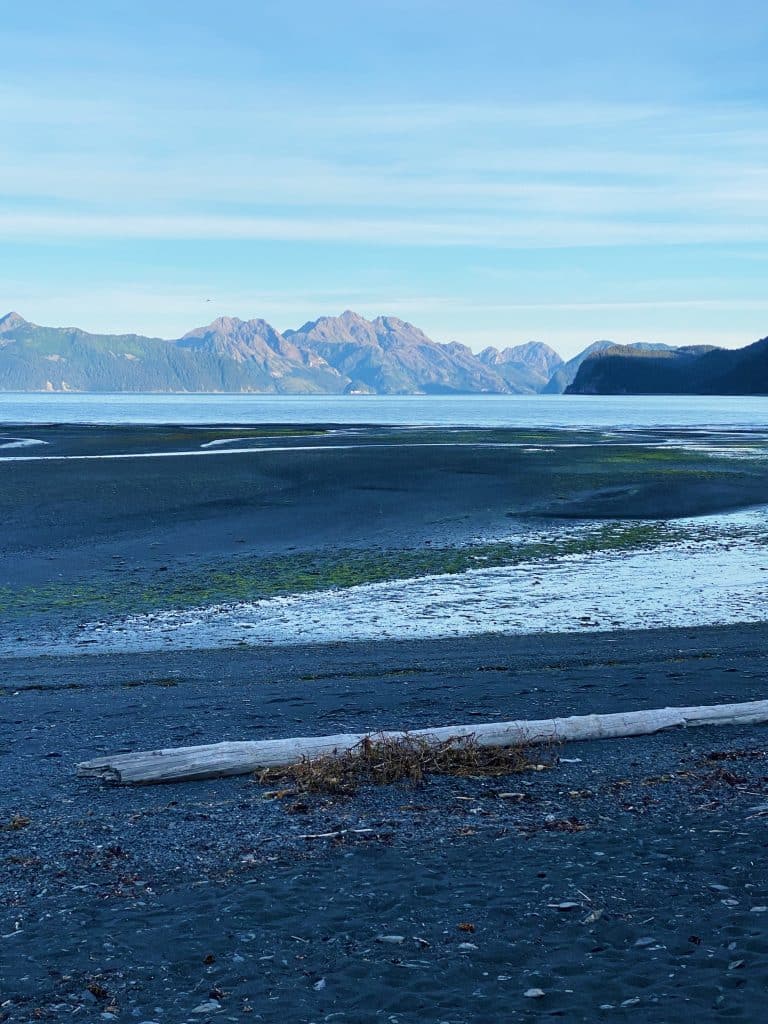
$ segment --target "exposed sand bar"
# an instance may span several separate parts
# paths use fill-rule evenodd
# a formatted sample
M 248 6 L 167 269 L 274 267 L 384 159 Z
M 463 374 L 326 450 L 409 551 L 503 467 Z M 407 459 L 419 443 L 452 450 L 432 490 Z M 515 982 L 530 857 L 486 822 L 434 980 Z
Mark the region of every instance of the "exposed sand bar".
M 13 449 L 33 447 L 46 444 L 49 442 L 32 438 L 12 438 L 0 436 L 0 449 Z

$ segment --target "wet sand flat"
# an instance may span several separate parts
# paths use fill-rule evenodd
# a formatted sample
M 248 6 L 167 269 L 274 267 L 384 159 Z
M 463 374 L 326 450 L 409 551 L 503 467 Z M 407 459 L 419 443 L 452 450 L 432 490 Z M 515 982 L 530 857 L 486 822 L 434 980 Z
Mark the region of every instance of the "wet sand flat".
M 494 630 L 504 632 L 753 621 L 762 619 L 768 480 L 767 442 L 761 431 L 598 430 L 340 427 L 283 425 L 252 427 L 37 427 L 33 447 L 13 448 L 0 462 L 0 515 L 5 526 L 0 547 L 0 657 L 18 651 L 53 653 L 79 649 L 110 650 L 395 638 L 401 635 L 450 636 Z M 613 580 L 619 593 L 592 597 L 602 578 Z M 696 577 L 696 586 L 684 589 L 685 564 Z M 752 508 L 756 511 L 749 521 L 730 511 Z
M 711 453 L 702 452 L 701 432 L 523 430 L 352 428 L 277 425 L 254 429 L 252 437 L 243 437 L 244 428 L 36 427 L 32 439 L 46 442 L 44 448 L 10 450 L 0 462 L 0 510 L 5 526 L 2 543 L 5 574 L 17 572 L 16 556 L 25 560 L 24 571 L 32 572 L 34 559 L 54 558 L 54 571 L 69 575 L 115 553 L 139 559 L 142 551 L 150 566 L 162 557 L 189 558 L 246 549 L 266 552 L 296 546 L 391 542 L 397 537 L 418 541 L 467 537 L 499 525 L 510 515 L 583 518 L 660 518 L 686 516 L 768 503 L 768 465 L 762 433 L 742 431 L 711 439 Z
M 0 463 L 0 639 L 60 621 L 76 622 L 337 587 L 456 570 L 456 551 L 469 545 L 507 543 L 544 528 L 559 534 L 583 522 L 643 523 L 671 522 L 681 517 L 768 504 L 768 461 L 760 432 L 738 431 L 702 439 L 700 432 L 427 429 L 309 427 L 277 425 L 245 431 L 243 427 L 178 428 L 36 427 L 28 440 L 44 441 L 44 446 L 12 449 Z M 478 550 L 476 559 L 503 565 L 506 552 Z M 344 578 L 335 570 L 352 562 Z

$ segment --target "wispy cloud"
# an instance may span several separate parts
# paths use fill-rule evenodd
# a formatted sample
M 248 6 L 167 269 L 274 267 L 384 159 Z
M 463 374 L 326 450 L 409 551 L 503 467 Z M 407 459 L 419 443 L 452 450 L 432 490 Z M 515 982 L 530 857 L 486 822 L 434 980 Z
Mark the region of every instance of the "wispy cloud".
M 768 218 L 746 218 L 740 221 L 676 223 L 650 220 L 540 219 L 485 217 L 416 218 L 272 217 L 199 215 L 73 214 L 53 212 L 8 212 L 0 214 L 0 235 L 6 239 L 35 240 L 39 242 L 98 238 L 103 239 L 244 240 L 369 244 L 388 246 L 422 247 L 459 246 L 526 249 L 616 246 L 670 245 L 745 242 L 768 242 Z
M 764 167 L 768 117 L 763 109 L 745 105 L 693 108 L 614 102 L 298 104 L 283 96 L 268 104 L 249 94 L 223 104 L 216 90 L 193 105 L 185 101 L 181 82 L 154 95 L 146 84 L 137 96 L 57 95 L 38 88 L 0 90 L 0 117 L 18 130 L 4 134 L 5 155 L 0 165 L 0 228 L 8 238 L 37 240 L 70 238 L 237 239 L 441 246 L 540 247 L 764 242 L 768 223 L 768 179 Z

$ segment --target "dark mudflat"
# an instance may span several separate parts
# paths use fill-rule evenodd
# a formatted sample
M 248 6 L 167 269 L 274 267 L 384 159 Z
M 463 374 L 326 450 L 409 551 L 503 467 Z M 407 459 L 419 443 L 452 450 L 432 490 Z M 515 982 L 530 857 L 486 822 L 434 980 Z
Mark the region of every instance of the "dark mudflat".
M 762 625 L 627 633 L 526 637 L 103 657 L 44 658 L 0 661 L 0 822 L 0 1020 L 118 1020 L 451 1021 L 626 1018 L 651 1021 L 760 1020 L 768 984 L 767 729 L 703 729 L 639 739 L 575 745 L 540 754 L 550 768 L 499 779 L 433 779 L 419 789 L 405 784 L 361 790 L 353 798 L 293 797 L 265 800 L 264 789 L 247 778 L 138 789 L 107 788 L 73 777 L 74 762 L 102 751 L 241 738 L 601 711 L 764 698 L 768 627 Z M 336 838 L 301 838 L 330 831 Z
M 307 426 L 251 428 L 259 435 L 233 445 L 250 449 L 241 453 L 172 455 L 178 451 L 199 452 L 209 441 L 249 434 L 249 428 L 131 427 L 58 426 L 24 428 L 46 446 L 0 451 L 10 461 L 0 461 L 0 587 L 50 583 L 81 584 L 111 568 L 152 582 L 163 572 L 242 556 L 355 547 L 396 549 L 467 542 L 469 538 L 507 536 L 516 529 L 509 517 L 654 518 L 689 516 L 768 503 L 768 463 L 764 460 L 711 457 L 686 447 L 659 451 L 663 439 L 677 445 L 702 440 L 698 432 L 667 432 L 665 439 L 639 430 L 608 437 L 593 431 L 473 430 L 326 427 L 307 436 Z M 732 444 L 765 444 L 762 435 L 739 432 Z
M 766 504 L 767 493 L 765 482 L 758 477 L 736 476 L 687 481 L 684 494 L 675 486 L 666 481 L 660 482 L 652 481 L 638 487 L 629 486 L 618 489 L 609 488 L 588 493 L 541 509 L 542 513 L 553 518 L 574 519 L 614 519 L 628 517 L 635 519 L 659 519 L 701 515 Z

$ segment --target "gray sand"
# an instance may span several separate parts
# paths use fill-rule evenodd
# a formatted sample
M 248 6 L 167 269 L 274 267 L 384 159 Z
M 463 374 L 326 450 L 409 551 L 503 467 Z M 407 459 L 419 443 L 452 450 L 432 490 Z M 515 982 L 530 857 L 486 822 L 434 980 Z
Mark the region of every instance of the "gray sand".
M 102 751 L 220 739 L 478 720 L 764 697 L 765 626 L 566 637 L 481 638 L 461 643 L 390 644 L 146 656 L 46 658 L 4 663 L 4 683 L 14 686 L 0 702 L 4 740 L 0 768 L 3 822 L 22 815 L 30 824 L 0 832 L 2 989 L 7 1020 L 65 1019 L 80 1006 L 80 1019 L 191 1019 L 213 991 L 220 1019 L 238 1019 L 251 1006 L 255 1020 L 436 1020 L 535 1019 L 555 1013 L 583 1022 L 634 1008 L 648 1021 L 755 1019 L 768 981 L 768 912 L 768 878 L 765 870 L 766 730 L 703 729 L 642 739 L 584 744 L 542 753 L 548 770 L 498 779 L 432 779 L 424 786 L 374 787 L 349 798 L 265 799 L 264 788 L 245 778 L 163 787 L 113 789 L 73 778 L 74 762 Z M 313 840 L 301 836 L 358 828 L 371 831 Z M 376 941 L 380 935 L 403 935 L 403 943 Z M 530 988 L 544 989 L 544 998 L 524 997 Z

